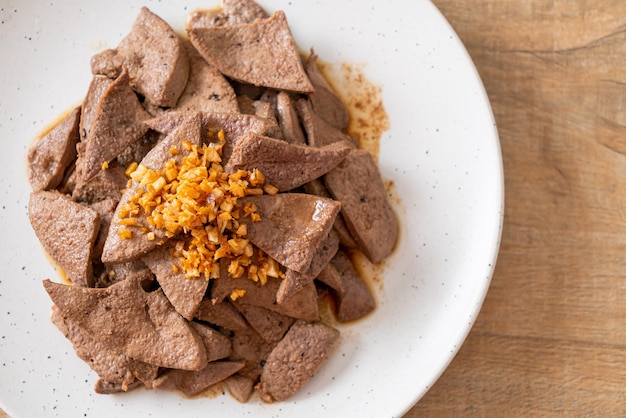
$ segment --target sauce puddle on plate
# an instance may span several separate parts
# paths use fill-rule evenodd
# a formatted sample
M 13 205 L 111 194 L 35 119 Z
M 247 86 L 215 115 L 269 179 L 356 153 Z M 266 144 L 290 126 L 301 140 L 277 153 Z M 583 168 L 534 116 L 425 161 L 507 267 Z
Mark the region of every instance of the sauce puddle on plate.
M 384 107 L 382 97 L 382 87 L 375 84 L 366 78 L 363 67 L 352 63 L 343 63 L 336 65 L 318 59 L 318 65 L 323 74 L 340 98 L 346 107 L 350 116 L 350 122 L 347 130 L 349 135 L 358 139 L 360 148 L 367 150 L 373 157 L 378 163 L 380 140 L 383 133 L 391 127 L 389 117 Z

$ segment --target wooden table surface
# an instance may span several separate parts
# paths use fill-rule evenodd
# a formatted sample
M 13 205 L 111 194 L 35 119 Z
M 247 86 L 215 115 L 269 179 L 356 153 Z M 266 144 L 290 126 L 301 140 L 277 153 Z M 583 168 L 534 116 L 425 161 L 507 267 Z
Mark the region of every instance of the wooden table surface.
M 454 416 L 470 417 L 545 416 L 626 417 L 626 0 L 433 0 L 464 42 L 484 82 L 498 125 L 504 162 L 506 207 L 501 248 L 492 284 L 477 321 L 462 348 L 442 377 L 404 418 Z

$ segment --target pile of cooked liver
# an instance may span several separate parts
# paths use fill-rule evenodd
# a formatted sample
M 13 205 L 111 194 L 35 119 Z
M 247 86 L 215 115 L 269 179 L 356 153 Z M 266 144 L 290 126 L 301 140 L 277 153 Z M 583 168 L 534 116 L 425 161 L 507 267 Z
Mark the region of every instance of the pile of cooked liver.
M 72 284 L 60 284 L 46 279 L 43 284 L 53 302 L 53 322 L 73 344 L 76 352 L 100 377 L 94 388 L 99 393 L 116 393 L 138 387 L 181 391 L 192 396 L 221 381 L 237 400 L 245 402 L 256 389 L 264 402 L 284 400 L 300 389 L 327 358 L 340 332 L 320 319 L 319 301 L 328 295 L 334 298 L 335 320 L 340 323 L 362 318 L 375 308 L 374 296 L 351 262 L 350 255 L 359 250 L 375 264 L 390 254 L 397 238 L 397 224 L 375 161 L 346 133 L 348 113 L 318 69 L 314 51 L 304 60 L 296 49 L 283 11 L 270 15 L 251 0 L 224 0 L 222 10 L 195 12 L 189 17 L 188 40 L 178 36 L 166 22 L 143 7 L 131 30 L 115 49 L 105 50 L 91 58 L 93 78 L 83 102 L 28 150 L 28 176 L 33 189 L 29 204 L 30 221 L 45 250 L 63 270 Z M 235 279 L 227 257 L 215 257 L 217 276 L 192 278 L 173 254 L 174 240 L 184 246 L 190 231 L 168 232 L 149 223 L 149 214 L 139 214 L 125 223 L 121 212 L 136 192 L 157 187 L 128 177 L 138 165 L 155 172 L 180 163 L 191 150 L 201 146 L 219 149 L 224 173 L 261 173 L 267 186 L 240 197 L 234 210 L 253 208 L 257 217 L 243 216 L 237 219 L 238 234 L 254 248 L 243 271 L 264 259 L 270 267 L 262 281 L 240 273 Z

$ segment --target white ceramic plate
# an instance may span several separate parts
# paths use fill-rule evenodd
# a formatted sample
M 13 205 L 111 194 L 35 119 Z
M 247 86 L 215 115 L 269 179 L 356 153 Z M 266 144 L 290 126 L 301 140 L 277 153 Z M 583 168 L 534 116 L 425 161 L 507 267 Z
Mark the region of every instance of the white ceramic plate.
M 48 277 L 58 280 L 30 227 L 27 216 L 29 189 L 25 175 L 25 154 L 30 142 L 45 126 L 83 98 L 90 80 L 89 57 L 104 47 L 114 47 L 129 30 L 140 6 L 145 4 L 177 29 L 182 29 L 189 10 L 217 6 L 217 0 L 137 1 L 122 0 L 91 2 L 68 1 L 4 0 L 0 7 L 0 145 L 0 270 L 0 406 L 14 417 L 206 416 L 303 417 L 400 417 L 428 390 L 456 353 L 476 318 L 490 281 L 498 249 L 503 211 L 503 177 L 498 137 L 486 94 L 470 59 L 453 30 L 428 0 L 370 0 L 262 1 L 269 11 L 284 9 L 298 45 L 305 50 L 313 45 L 323 60 L 332 63 L 348 62 L 362 64 L 367 78 L 382 87 L 383 101 L 392 125 L 381 141 L 380 166 L 383 176 L 393 181 L 402 201 L 396 208 L 401 220 L 401 238 L 397 249 L 388 261 L 377 296 L 379 305 L 374 315 L 342 329 L 342 338 L 333 356 L 301 392 L 288 401 L 269 405 L 256 402 L 241 405 L 224 394 L 211 399 L 184 399 L 176 394 L 141 390 L 122 395 L 97 395 L 92 391 L 97 376 L 75 355 L 70 344 L 49 321 L 51 303 L 40 282 Z

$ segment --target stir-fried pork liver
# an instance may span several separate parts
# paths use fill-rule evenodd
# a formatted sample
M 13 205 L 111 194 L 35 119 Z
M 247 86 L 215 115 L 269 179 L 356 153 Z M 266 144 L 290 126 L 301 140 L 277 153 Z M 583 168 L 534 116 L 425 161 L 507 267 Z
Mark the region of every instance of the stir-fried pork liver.
M 362 252 L 374 263 L 380 262 L 391 253 L 396 243 L 398 230 L 397 220 L 389 203 L 386 191 L 377 166 L 372 157 L 367 151 L 354 149 L 341 163 L 324 176 L 325 183 L 333 197 L 341 202 L 343 215 L 350 232 L 357 242 Z
M 74 321 L 64 318 L 59 309 L 55 307 L 52 314 L 52 320 L 57 326 L 72 343 L 77 354 L 81 358 L 98 374 L 100 378 L 112 383 L 120 384 L 124 391 L 139 378 L 143 382 L 148 382 L 148 387 L 157 376 L 158 367 L 150 364 L 135 360 L 130 357 L 110 350 L 108 346 L 95 339 Z
M 254 85 L 305 93 L 313 93 L 314 89 L 305 72 L 283 12 L 279 11 L 269 18 L 248 23 L 229 26 L 216 26 L 204 28 L 188 29 L 188 35 L 193 45 L 206 60 L 227 76 L 240 81 Z
M 92 209 L 98 214 L 100 222 L 99 228 L 96 239 L 94 243 L 91 258 L 93 263 L 99 263 L 101 259 L 103 249 L 113 217 L 113 215 L 118 203 L 118 199 L 112 199 L 104 199 L 88 205 L 88 207 Z
M 207 351 L 207 361 L 210 362 L 226 358 L 232 354 L 232 344 L 228 338 L 210 327 L 196 322 L 190 322 L 191 327 L 196 331 L 203 343 Z
M 123 281 L 130 277 L 140 273 L 143 274 L 149 273 L 149 270 L 145 264 L 139 259 L 135 259 L 126 262 L 118 263 L 108 263 L 104 264 L 105 270 L 99 279 L 99 283 L 97 282 L 95 287 L 100 287 L 102 288 L 107 287 L 115 283 Z
M 361 318 L 371 312 L 375 309 L 375 302 L 372 294 L 369 288 L 357 272 L 348 256 L 343 251 L 339 251 L 328 266 L 324 274 L 332 276 L 324 278 L 324 282 L 333 288 L 337 303 L 337 320 L 345 322 Z M 339 283 L 339 285 L 333 285 L 333 283 Z
M 189 74 L 189 61 L 182 41 L 168 24 L 144 6 L 135 21 L 131 31 L 120 43 L 116 49 L 106 50 L 94 56 L 91 61 L 92 73 L 105 75 L 111 78 L 115 78 L 122 72 L 122 68 L 127 68 L 132 82 L 132 88 L 149 102 L 155 105 L 163 107 L 174 107 L 185 87 Z
M 176 112 L 194 111 L 238 113 L 239 111 L 236 95 L 232 87 L 221 73 L 213 66 L 206 61 L 189 43 L 184 43 L 189 57 L 190 67 L 189 78 L 176 106 Z
M 290 329 L 285 336 L 277 345 L 267 358 L 260 381 L 260 390 L 262 398 L 268 402 L 280 401 L 288 398 L 303 386 L 315 373 L 321 364 L 328 356 L 331 349 L 339 336 L 339 331 L 322 323 L 308 323 L 304 321 L 297 321 Z
M 115 80 L 101 75 L 94 75 L 82 103 L 80 123 L 80 141 L 86 141 L 95 117 L 97 113 L 100 102 L 106 91 L 110 88 L 114 81 Z
M 59 185 L 63 179 L 65 171 L 75 159 L 76 155 L 76 145 L 79 139 L 80 108 L 76 108 L 46 135 L 35 143 L 29 150 L 27 155 L 28 165 L 28 178 L 33 191 L 39 191 L 52 189 Z
M 276 296 L 282 279 L 267 277 L 267 283 L 264 284 L 243 278 L 237 279 L 227 277 L 222 280 L 215 280 L 211 289 L 211 298 L 214 303 L 218 304 L 230 295 L 236 290 L 242 290 L 246 293 L 238 299 L 238 302 L 262 307 L 292 317 L 311 321 L 319 319 L 319 315 L 316 289 L 312 283 L 308 283 L 298 292 L 283 300 L 281 304 L 277 303 Z
M 129 146 L 121 153 L 116 158 L 117 162 L 122 166 L 127 167 L 133 163 L 141 161 L 154 146 L 166 136 L 158 132 L 149 129 L 141 138 Z
M 285 140 L 291 144 L 302 145 L 306 145 L 306 139 L 303 131 L 300 122 L 295 106 L 294 102 L 288 93 L 280 91 L 276 97 L 276 111 L 278 122 Z
M 270 16 L 261 6 L 251 0 L 222 0 L 222 10 L 198 10 L 191 13 L 188 19 L 188 27 L 193 28 L 201 28 L 215 26 L 231 25 L 243 23 L 250 23 L 257 19 L 264 19 Z
M 308 96 L 313 110 L 318 116 L 332 126 L 338 129 L 343 130 L 348 127 L 349 117 L 347 110 L 326 79 L 321 73 L 317 64 L 318 57 L 312 50 L 305 67 L 307 74 L 316 91 Z
M 259 334 L 263 339 L 269 342 L 277 342 L 281 340 L 289 328 L 295 320 L 293 317 L 287 316 L 259 306 L 248 305 L 235 302 L 235 305 L 245 317 L 247 321 Z
M 225 169 L 230 173 L 240 169 L 246 170 L 259 169 L 263 174 L 268 182 L 280 191 L 289 191 L 321 176 L 334 168 L 353 148 L 345 143 L 335 143 L 324 147 L 318 148 L 301 145 L 294 145 L 287 142 L 252 133 L 248 133 L 241 138 L 236 145 Z
M 176 310 L 186 319 L 191 320 L 196 312 L 203 298 L 208 286 L 208 282 L 205 278 L 188 279 L 184 271 L 178 265 L 177 261 L 172 259 L 169 254 L 169 247 L 165 246 L 159 246 L 141 258 L 156 277 L 163 291 Z
M 254 115 L 232 113 L 212 112 L 201 112 L 202 128 L 203 132 L 223 130 L 225 142 L 223 149 L 222 160 L 225 163 L 229 159 L 233 149 L 241 138 L 247 133 L 251 132 L 260 135 L 274 136 L 281 131 L 278 125 L 259 118 Z M 175 112 L 171 112 L 144 122 L 151 129 L 167 134 L 173 131 L 187 116 L 185 113 Z
M 94 177 L 89 180 L 80 179 L 75 186 L 72 192 L 72 199 L 78 202 L 89 204 L 95 203 L 103 200 L 110 199 L 117 201 L 121 200 L 122 190 L 126 187 L 127 179 L 123 167 L 116 163 L 112 163 L 107 169 L 99 171 Z
M 257 19 L 264 19 L 271 16 L 262 7 L 252 0 L 222 0 L 222 4 L 223 14 L 228 18 L 227 20 L 228 24 L 232 24 L 249 23 L 253 22 Z
M 297 193 L 286 193 L 273 196 L 252 196 L 242 199 L 243 204 L 250 203 L 256 206 L 261 217 L 261 222 L 252 222 L 247 218 L 242 218 L 241 222 L 246 223 L 248 227 L 248 238 L 257 246 L 284 266 L 293 270 L 300 272 L 304 271 L 309 265 L 318 246 L 327 236 L 340 209 L 340 204 L 335 201 L 310 195 Z
M 82 179 L 86 181 L 90 179 L 103 169 L 103 164 L 107 164 L 116 157 L 130 145 L 140 139 L 146 133 L 147 128 L 142 122 L 150 118 L 149 114 L 144 110 L 135 94 L 130 87 L 129 83 L 130 79 L 128 72 L 124 70 L 106 90 L 101 98 L 94 116 L 89 133 L 85 141 L 84 155 L 80 155 L 81 161 Z
M 74 322 L 96 340 L 118 353 L 124 354 L 134 359 L 162 367 L 190 370 L 202 370 L 207 364 L 206 349 L 201 339 L 184 318 L 177 313 L 163 294 L 162 289 L 147 294 L 140 285 L 145 275 L 137 275 L 103 289 L 94 289 L 53 283 L 48 280 L 44 281 L 44 287 L 65 318 Z
M 256 382 L 263 371 L 263 367 L 268 356 L 277 344 L 276 342 L 269 342 L 262 338 L 251 326 L 247 325 L 246 329 L 228 332 L 227 336 L 231 340 L 233 352 L 229 360 L 234 361 L 244 361 L 245 365 L 237 374 L 251 379 Z
M 135 388 L 141 386 L 142 382 L 137 380 L 123 388 L 122 384 L 110 382 L 100 378 L 94 386 L 94 391 L 99 394 L 113 394 L 126 392 Z
M 333 227 L 338 235 L 341 244 L 346 248 L 350 250 L 357 250 L 358 246 L 348 229 L 341 213 L 339 213 L 336 218 Z M 316 195 L 321 197 L 330 198 L 332 197 L 325 185 L 322 179 L 318 178 L 311 181 L 303 185 L 303 189 L 306 193 Z
M 201 302 L 193 318 L 230 330 L 241 330 L 247 328 L 247 324 L 245 320 L 239 312 L 228 300 L 224 300 L 223 302 L 214 304 L 210 299 L 205 298 Z
M 154 384 L 154 388 L 159 389 L 166 389 L 170 390 L 175 389 L 179 390 L 188 396 L 194 396 L 213 385 L 222 381 L 243 368 L 244 362 L 224 361 L 210 362 L 206 367 L 199 371 L 175 370 L 166 371 L 163 375 L 156 379 Z
M 296 104 L 296 108 L 299 114 L 307 136 L 307 144 L 314 147 L 320 147 L 337 142 L 345 141 L 353 144 L 356 148 L 356 142 L 342 131 L 334 127 L 327 122 L 315 113 L 310 102 L 304 99 L 299 99 Z
M 339 239 L 337 234 L 332 230 L 326 239 L 324 239 L 316 251 L 308 268 L 302 273 L 291 270 L 287 270 L 285 277 L 281 283 L 276 294 L 276 301 L 280 305 L 303 289 L 307 285 L 312 282 L 315 278 L 334 256 L 339 247 Z
M 228 377 L 224 382 L 227 389 L 230 394 L 237 400 L 242 403 L 247 402 L 250 398 L 254 390 L 255 380 L 248 377 L 235 374 L 235 375 Z
M 68 197 L 57 192 L 40 191 L 31 194 L 28 207 L 30 222 L 36 234 L 46 251 L 52 258 L 66 273 L 73 283 L 79 286 L 93 286 L 94 282 L 91 263 L 93 246 L 97 236 L 100 225 L 100 220 L 96 211 L 73 201 Z

